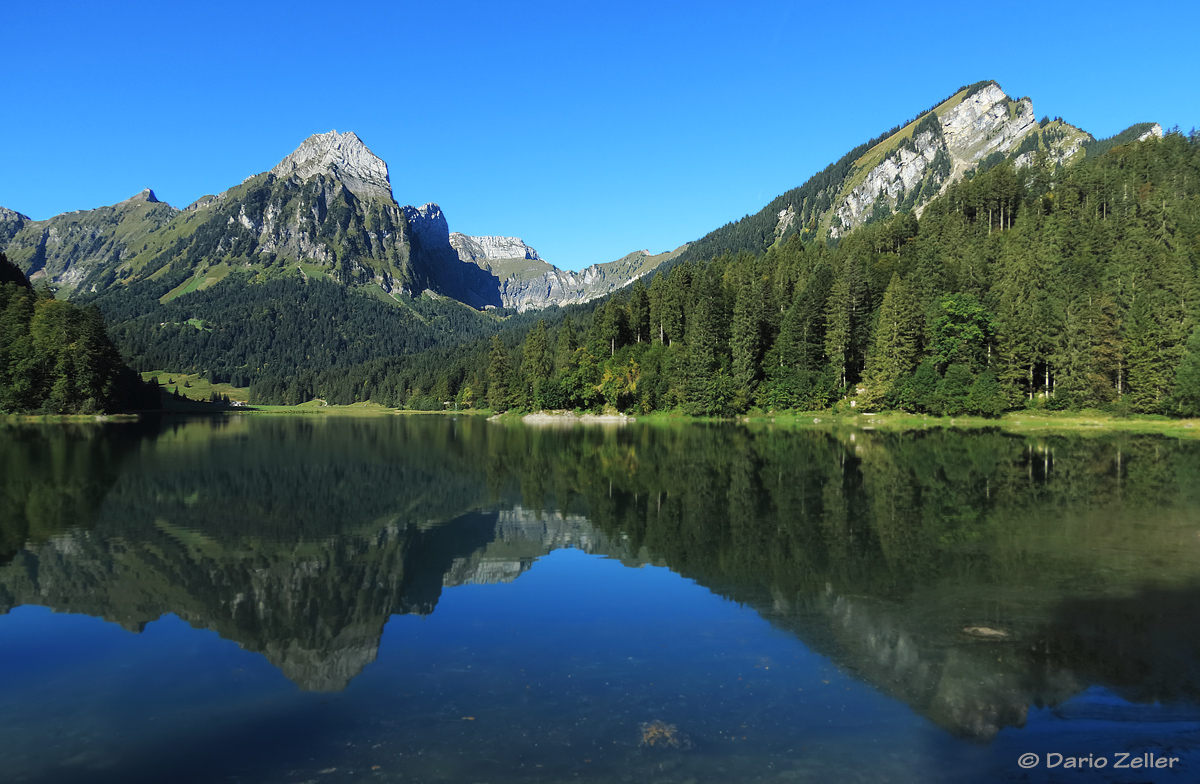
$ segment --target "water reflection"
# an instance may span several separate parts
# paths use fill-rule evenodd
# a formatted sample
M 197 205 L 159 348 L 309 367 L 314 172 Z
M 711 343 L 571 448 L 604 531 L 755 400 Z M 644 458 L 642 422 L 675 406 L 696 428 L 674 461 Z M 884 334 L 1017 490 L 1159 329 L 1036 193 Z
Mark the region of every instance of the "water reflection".
M 339 692 L 375 660 L 389 618 L 433 613 L 446 587 L 514 581 L 546 553 L 568 546 L 636 565 L 659 564 L 747 607 L 857 678 L 905 704 L 957 737 L 988 741 L 1007 727 L 1022 727 L 1039 706 L 1058 705 L 1099 685 L 1131 701 L 1191 704 L 1198 698 L 1200 549 L 1196 522 L 1200 499 L 1200 445 L 1147 437 L 1025 438 L 993 432 L 806 430 L 721 426 L 548 430 L 438 417 L 361 420 L 250 417 L 100 428 L 9 426 L 0 434 L 3 486 L 0 526 L 0 613 L 27 604 L 104 618 L 134 632 L 167 613 L 259 653 L 304 691 Z

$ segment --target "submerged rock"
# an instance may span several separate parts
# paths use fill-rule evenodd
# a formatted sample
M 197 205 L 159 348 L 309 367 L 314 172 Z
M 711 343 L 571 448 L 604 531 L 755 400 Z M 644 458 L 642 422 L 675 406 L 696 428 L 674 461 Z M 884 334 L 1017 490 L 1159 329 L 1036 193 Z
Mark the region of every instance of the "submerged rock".
M 692 748 L 692 743 L 689 737 L 678 729 L 675 725 L 658 720 L 640 724 L 641 739 L 639 745 L 644 747 L 667 748 L 684 750 Z

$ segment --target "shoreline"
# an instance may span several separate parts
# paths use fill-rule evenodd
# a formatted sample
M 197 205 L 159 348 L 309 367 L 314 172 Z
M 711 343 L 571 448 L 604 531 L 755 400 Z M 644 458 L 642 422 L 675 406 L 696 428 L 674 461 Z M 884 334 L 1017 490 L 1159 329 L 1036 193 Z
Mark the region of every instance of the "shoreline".
M 934 428 L 968 430 L 995 429 L 1016 433 L 1054 433 L 1087 434 L 1128 433 L 1184 438 L 1200 438 L 1200 419 L 1173 419 L 1152 415 L 1117 417 L 1096 411 L 1069 413 L 1016 412 L 994 419 L 975 417 L 937 417 L 894 412 L 844 414 L 819 411 L 770 414 L 756 413 L 729 418 L 694 417 L 676 412 L 655 412 L 644 415 L 566 411 L 508 412 L 496 414 L 486 408 L 455 411 L 417 411 L 391 408 L 369 402 L 342 406 L 309 402 L 296 406 L 265 405 L 203 410 L 174 409 L 113 414 L 63 415 L 31 414 L 0 414 L 0 424 L 128 423 L 155 416 L 364 416 L 482 416 L 493 422 L 522 424 L 530 427 L 621 426 L 637 423 L 649 425 L 706 424 L 733 424 L 774 427 L 817 428 L 849 427 L 860 430 L 916 431 Z

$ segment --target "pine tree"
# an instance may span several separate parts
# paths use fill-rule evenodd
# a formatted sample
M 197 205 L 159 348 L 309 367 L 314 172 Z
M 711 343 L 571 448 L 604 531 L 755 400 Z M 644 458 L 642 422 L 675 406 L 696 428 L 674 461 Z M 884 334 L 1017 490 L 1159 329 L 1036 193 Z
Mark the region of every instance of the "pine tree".
M 556 374 L 560 376 L 570 371 L 575 352 L 578 347 L 578 340 L 571 317 L 566 316 L 558 332 L 554 362 Z
M 860 405 L 870 408 L 878 406 L 892 390 L 896 383 L 911 372 L 919 354 L 919 342 L 922 329 L 921 315 L 915 296 L 905 281 L 898 274 L 894 274 L 887 288 L 880 308 L 873 346 L 864 371 L 863 384 L 865 390 L 860 396 Z
M 508 352 L 500 338 L 497 334 L 492 338 L 487 371 L 487 398 L 489 407 L 498 412 L 507 410 L 510 403 L 509 387 L 511 371 Z
M 542 408 L 542 389 L 551 376 L 552 366 L 546 327 L 544 319 L 540 319 L 527 338 L 524 346 L 522 368 L 525 381 L 529 386 L 530 400 L 534 408 Z
M 1174 388 L 1170 403 L 1172 412 L 1182 416 L 1193 417 L 1200 416 L 1200 327 L 1193 330 L 1186 347 L 1187 353 L 1176 371 Z
M 645 341 L 650 341 L 650 301 L 648 293 L 642 279 L 638 278 L 631 287 L 629 306 L 629 324 L 635 344 Z
M 763 318 L 761 292 L 756 292 L 753 280 L 747 279 L 739 286 L 734 309 L 730 341 L 733 377 L 737 390 L 736 408 L 743 411 L 752 399 L 760 377 L 762 346 L 761 323 Z

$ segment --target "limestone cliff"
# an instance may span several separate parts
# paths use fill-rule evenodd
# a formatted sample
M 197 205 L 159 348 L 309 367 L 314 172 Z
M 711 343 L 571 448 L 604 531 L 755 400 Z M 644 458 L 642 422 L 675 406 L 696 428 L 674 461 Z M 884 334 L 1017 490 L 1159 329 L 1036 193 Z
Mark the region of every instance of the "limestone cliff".
M 496 280 L 500 305 L 522 312 L 550 307 L 584 303 L 622 288 L 649 273 L 663 263 L 678 256 L 687 246 L 662 254 L 652 254 L 647 250 L 637 251 L 615 261 L 591 265 L 577 272 L 563 270 L 541 259 L 535 250 L 516 238 L 474 237 L 458 236 L 456 247 L 461 259 L 472 261 Z M 523 253 L 510 257 L 499 257 L 502 252 Z M 488 244 L 480 240 L 494 240 Z
M 452 244 L 447 219 L 438 205 L 430 203 L 417 207 L 404 207 L 404 214 L 412 232 L 413 254 L 423 274 L 424 288 L 452 298 L 476 308 L 497 307 L 502 304 L 496 281 L 487 271 L 462 259 Z
M 1069 160 L 1091 136 L 1059 120 L 1040 137 L 1029 138 L 1042 127 L 1036 120 L 1030 98 L 1011 99 L 992 81 L 973 91 L 964 91 L 866 152 L 857 162 L 857 173 L 850 178 L 834 207 L 828 235 L 835 239 L 875 216 L 880 208 L 887 214 L 906 208 L 919 211 L 950 183 L 997 154 L 1017 156 L 1017 165 L 1028 164 L 1040 148 L 1052 164 Z M 782 235 L 791 221 L 781 212 L 778 234 Z
M 473 237 L 456 232 L 449 234 L 449 241 L 462 261 L 484 265 L 480 262 L 508 259 L 527 259 L 536 260 L 540 259 L 537 251 L 524 243 L 519 237 L 483 236 Z

